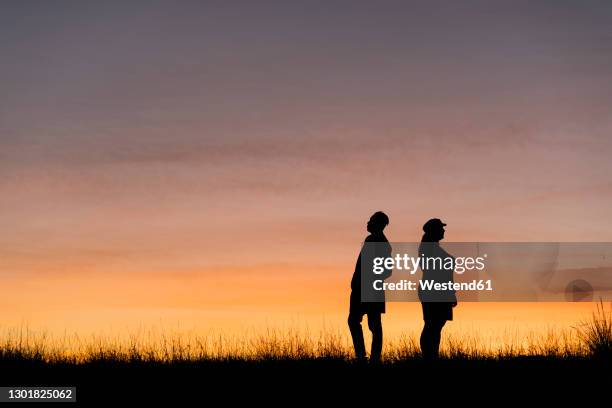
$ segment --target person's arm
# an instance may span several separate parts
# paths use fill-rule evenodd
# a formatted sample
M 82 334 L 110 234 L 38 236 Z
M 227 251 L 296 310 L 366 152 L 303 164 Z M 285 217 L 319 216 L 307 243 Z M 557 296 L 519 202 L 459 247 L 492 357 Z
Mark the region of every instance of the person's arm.
M 387 258 L 392 256 L 392 250 L 390 244 L 387 249 L 386 247 L 382 252 L 381 250 L 383 257 Z M 392 269 L 386 269 L 386 267 L 384 271 L 381 275 L 381 279 L 384 280 L 388 279 L 392 274 Z
M 455 264 L 456 260 L 455 259 L 452 255 L 448 254 L 452 259 L 452 268 L 450 272 L 450 278 L 451 282 L 454 282 L 454 276 Z M 451 303 L 452 307 L 456 307 L 457 305 L 457 301 L 456 292 L 453 288 L 451 292 L 452 294 L 452 299 Z

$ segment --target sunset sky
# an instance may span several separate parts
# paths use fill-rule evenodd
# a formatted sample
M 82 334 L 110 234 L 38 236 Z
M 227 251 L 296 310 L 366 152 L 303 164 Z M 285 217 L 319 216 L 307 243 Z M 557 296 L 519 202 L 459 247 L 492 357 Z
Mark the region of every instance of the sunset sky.
M 0 12 L 0 325 L 75 330 L 100 330 L 166 321 L 222 330 L 251 326 L 306 324 L 344 327 L 351 275 L 370 214 L 381 209 L 392 219 L 386 234 L 392 241 L 419 241 L 424 220 L 436 216 L 447 222 L 447 241 L 612 241 L 612 3 L 603 1 L 362 2 L 358 1 L 258 2 L 69 2 L 3 1 Z M 456 310 L 458 324 L 481 328 L 487 324 L 572 323 L 588 309 L 574 305 L 472 305 Z M 391 305 L 388 317 L 398 327 L 421 323 L 418 305 Z

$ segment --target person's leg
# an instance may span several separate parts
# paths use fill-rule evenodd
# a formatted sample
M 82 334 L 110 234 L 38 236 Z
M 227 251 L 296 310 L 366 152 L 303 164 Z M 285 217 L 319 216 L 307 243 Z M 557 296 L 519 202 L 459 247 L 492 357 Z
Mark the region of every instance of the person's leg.
M 445 320 L 434 319 L 436 320 L 426 320 L 421 337 L 421 347 L 424 358 L 430 359 L 434 359 L 438 358 L 441 339 L 441 331 L 446 322 Z
M 383 335 L 382 328 L 381 313 L 368 313 L 368 326 L 372 334 L 372 340 L 370 360 L 374 362 L 380 361 L 382 352 Z
M 446 322 L 445 320 L 435 319 L 429 319 L 424 321 L 424 325 L 420 339 L 420 344 L 423 357 L 427 359 L 436 359 L 439 355 L 439 348 L 441 340 L 441 331 Z
M 356 358 L 361 359 L 366 359 L 366 354 L 363 333 L 361 324 L 363 315 L 362 313 L 358 313 L 351 311 L 348 318 L 348 323 L 354 347 Z
M 430 320 L 424 320 L 424 326 L 420 338 L 420 343 L 422 355 L 423 358 L 428 359 L 433 358 L 432 353 L 433 355 L 432 340 L 432 332 L 433 322 Z
M 441 339 L 441 333 L 442 329 L 446 322 L 446 320 L 437 320 L 432 322 L 432 354 L 433 358 L 438 358 L 439 354 L 439 350 Z

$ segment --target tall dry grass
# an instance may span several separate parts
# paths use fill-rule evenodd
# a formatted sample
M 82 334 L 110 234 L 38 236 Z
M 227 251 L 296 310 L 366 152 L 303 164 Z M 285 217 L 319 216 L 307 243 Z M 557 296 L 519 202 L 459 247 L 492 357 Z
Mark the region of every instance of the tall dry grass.
M 105 362 L 132 363 L 152 363 L 169 364 L 185 362 L 302 360 L 332 359 L 342 361 L 349 361 L 353 356 L 350 340 L 345 333 L 327 330 L 316 333 L 294 330 L 283 331 L 270 329 L 260 334 L 241 337 L 218 335 L 202 336 L 141 332 L 125 338 L 98 336 L 83 338 L 76 335 L 57 338 L 44 333 L 39 333 L 23 328 L 16 330 L 8 330 L 0 335 L 0 362 L 14 362 L 75 364 Z M 544 335 L 528 335 L 522 338 L 509 337 L 502 345 L 491 346 L 478 335 L 445 336 L 441 352 L 443 358 L 472 360 L 491 359 L 509 359 L 519 357 L 539 357 L 555 359 L 584 358 L 610 358 L 612 354 L 612 303 L 608 312 L 601 301 L 589 320 L 581 323 L 569 331 L 550 331 Z M 421 357 L 417 332 L 385 343 L 384 360 L 390 363 L 404 361 Z
M 607 312 L 604 303 L 600 301 L 597 306 L 590 319 L 577 327 L 578 334 L 582 342 L 592 356 L 599 358 L 612 358 L 612 302 Z

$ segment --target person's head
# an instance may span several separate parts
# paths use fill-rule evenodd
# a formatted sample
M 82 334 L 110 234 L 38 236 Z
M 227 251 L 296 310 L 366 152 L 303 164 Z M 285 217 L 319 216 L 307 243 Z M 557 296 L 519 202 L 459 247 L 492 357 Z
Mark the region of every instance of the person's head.
M 387 215 L 382 211 L 378 211 L 371 216 L 367 224 L 367 231 L 371 233 L 381 233 L 384 229 L 389 223 L 389 219 Z
M 445 229 L 444 228 L 447 224 L 443 223 L 440 219 L 436 218 L 432 218 L 426 222 L 423 226 L 423 230 L 425 234 L 424 237 L 427 241 L 438 242 L 444 238 Z

